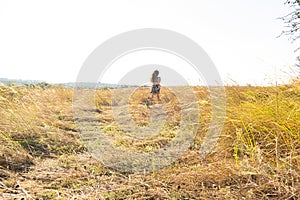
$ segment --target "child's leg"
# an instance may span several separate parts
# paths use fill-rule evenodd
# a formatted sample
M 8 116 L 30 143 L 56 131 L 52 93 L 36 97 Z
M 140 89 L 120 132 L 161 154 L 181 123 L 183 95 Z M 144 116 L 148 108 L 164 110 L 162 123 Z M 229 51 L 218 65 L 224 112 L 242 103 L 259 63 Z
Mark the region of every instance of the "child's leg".
M 151 92 L 149 97 L 152 101 L 153 97 L 153 93 Z

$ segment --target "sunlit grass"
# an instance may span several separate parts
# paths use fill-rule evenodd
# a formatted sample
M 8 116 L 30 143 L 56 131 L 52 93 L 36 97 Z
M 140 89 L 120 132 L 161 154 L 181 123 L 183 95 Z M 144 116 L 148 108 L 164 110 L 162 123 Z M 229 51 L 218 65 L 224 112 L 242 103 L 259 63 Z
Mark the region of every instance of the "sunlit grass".
M 60 87 L 39 88 L 15 87 L 0 87 L 0 191 L 8 197 L 28 197 L 50 199 L 56 198 L 65 199 L 75 198 L 84 199 L 182 199 L 186 198 L 195 199 L 297 199 L 300 195 L 300 82 L 294 82 L 288 85 L 267 87 L 239 86 L 226 87 L 227 109 L 226 120 L 218 143 L 212 152 L 204 159 L 199 159 L 198 152 L 211 120 L 211 104 L 208 90 L 203 87 L 194 87 L 193 89 L 198 99 L 200 117 L 195 142 L 184 155 L 171 165 L 153 173 L 141 174 L 122 174 L 105 167 L 89 155 L 80 139 L 73 119 L 72 108 L 72 100 L 73 90 Z M 100 89 L 96 91 L 95 100 L 95 114 L 101 123 L 102 129 L 109 137 L 113 138 L 116 146 L 138 152 L 150 152 L 161 148 L 175 137 L 181 117 L 181 108 L 176 97 L 166 88 L 162 88 L 161 105 L 167 114 L 166 123 L 156 136 L 142 139 L 128 136 L 118 125 L 114 118 L 112 111 L 114 104 L 111 100 L 112 90 L 106 89 Z M 133 121 L 140 127 L 148 126 L 151 120 L 149 114 L 150 110 L 146 107 L 145 102 L 149 92 L 149 88 L 138 88 L 131 96 L 128 102 L 130 115 Z M 158 102 L 154 100 L 150 106 L 157 106 Z

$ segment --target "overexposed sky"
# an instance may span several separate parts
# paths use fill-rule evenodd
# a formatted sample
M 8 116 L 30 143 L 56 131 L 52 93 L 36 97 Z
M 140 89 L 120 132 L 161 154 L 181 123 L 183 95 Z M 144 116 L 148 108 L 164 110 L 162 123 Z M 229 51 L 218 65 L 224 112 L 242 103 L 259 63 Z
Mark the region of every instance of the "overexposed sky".
M 208 54 L 215 64 L 224 82 L 231 83 L 231 79 L 240 84 L 264 84 L 275 83 L 275 77 L 280 80 L 286 78 L 285 73 L 290 71 L 289 67 L 295 63 L 295 56 L 296 44 L 291 44 L 287 37 L 277 38 L 283 28 L 283 23 L 276 18 L 286 15 L 290 11 L 288 7 L 284 5 L 285 0 L 253 0 L 249 1 L 235 0 L 222 1 L 196 0 L 111 0 L 107 1 L 91 0 L 82 1 L 72 0 L 59 1 L 55 0 L 50 1 L 32 0 L 25 1 L 19 0 L 0 0 L 0 78 L 44 80 L 50 82 L 74 82 L 83 63 L 90 53 L 103 42 L 112 37 L 123 32 L 141 28 L 162 28 L 178 32 L 185 35 L 199 44 Z M 111 80 L 106 76 L 105 82 L 115 82 L 112 76 Z M 124 70 L 116 70 L 125 74 Z

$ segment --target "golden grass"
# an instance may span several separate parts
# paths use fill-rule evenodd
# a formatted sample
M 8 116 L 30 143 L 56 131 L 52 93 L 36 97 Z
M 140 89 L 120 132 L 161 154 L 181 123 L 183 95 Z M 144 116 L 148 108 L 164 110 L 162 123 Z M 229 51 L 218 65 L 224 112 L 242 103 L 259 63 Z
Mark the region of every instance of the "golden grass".
M 89 155 L 79 138 L 73 118 L 72 109 L 72 100 L 73 90 L 60 87 L 39 88 L 13 87 L 0 87 L 0 198 L 8 199 L 15 198 L 69 199 L 73 198 L 82 199 L 298 199 L 300 192 L 300 84 L 295 82 L 288 85 L 269 87 L 244 87 L 236 86 L 226 87 L 227 103 L 227 110 L 226 119 L 219 142 L 212 152 L 204 159 L 200 159 L 198 152 L 208 127 L 210 120 L 211 105 L 208 90 L 202 87 L 193 88 L 198 100 L 200 116 L 198 130 L 194 143 L 184 155 L 171 165 L 160 170 L 145 174 L 122 174 L 106 167 Z M 96 91 L 95 103 L 97 108 L 96 113 L 99 120 L 103 125 L 102 130 L 115 139 L 115 144 L 136 151 L 151 151 L 160 148 L 173 138 L 180 120 L 181 109 L 175 96 L 166 88 L 162 88 L 162 107 L 167 111 L 167 123 L 163 130 L 155 137 L 142 140 L 125 137 L 115 121 L 112 113 L 111 90 L 105 89 Z M 131 117 L 138 126 L 147 126 L 149 122 L 149 111 L 144 104 L 149 92 L 148 88 L 140 88 L 133 93 L 129 101 Z

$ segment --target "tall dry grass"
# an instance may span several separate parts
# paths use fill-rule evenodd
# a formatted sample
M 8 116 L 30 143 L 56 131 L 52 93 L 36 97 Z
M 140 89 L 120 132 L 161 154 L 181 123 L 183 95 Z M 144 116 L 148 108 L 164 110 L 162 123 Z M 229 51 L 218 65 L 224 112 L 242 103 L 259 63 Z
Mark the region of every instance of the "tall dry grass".
M 0 133 L 2 140 L 18 142 L 13 145 L 12 151 L 17 146 L 20 152 L 24 150 L 32 156 L 39 157 L 47 157 L 59 154 L 72 153 L 73 150 L 78 150 L 80 145 L 77 136 L 75 124 L 73 123 L 71 102 L 72 104 L 72 90 L 66 89 L 59 87 L 47 89 L 38 88 L 16 87 L 0 87 L 0 109 L 1 107 L 0 117 L 1 121 L 0 126 Z M 8 159 L 9 156 L 4 157 L 3 159 Z M 1 145 L 5 145 L 7 143 L 1 143 Z
M 300 195 L 300 94 L 300 84 L 296 82 L 287 85 L 267 87 L 237 86 L 226 87 L 227 103 L 226 121 L 218 143 L 212 152 L 204 159 L 200 159 L 198 153 L 210 121 L 211 104 L 208 90 L 202 86 L 193 88 L 198 100 L 200 115 L 198 129 L 194 143 L 186 153 L 173 164 L 153 173 L 143 174 L 121 174 L 111 169 L 105 167 L 89 156 L 79 138 L 73 118 L 72 111 L 72 89 L 66 89 L 61 87 L 39 88 L 13 87 L 0 87 L 0 189 L 3 194 L 24 196 L 28 198 L 57 199 L 70 199 L 76 197 L 80 199 L 232 199 L 298 199 Z M 105 133 L 116 138 L 116 144 L 139 151 L 151 151 L 163 146 L 174 137 L 174 127 L 178 126 L 180 118 L 180 107 L 175 96 L 166 88 L 162 88 L 162 105 L 168 114 L 166 129 L 157 137 L 150 140 L 138 141 L 125 138 L 114 119 L 112 113 L 111 90 L 107 89 L 97 90 L 95 99 L 96 113 Z M 129 102 L 130 112 L 134 121 L 141 126 L 146 126 L 149 121 L 149 111 L 144 104 L 149 92 L 148 88 L 140 88 L 133 93 Z

